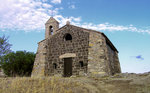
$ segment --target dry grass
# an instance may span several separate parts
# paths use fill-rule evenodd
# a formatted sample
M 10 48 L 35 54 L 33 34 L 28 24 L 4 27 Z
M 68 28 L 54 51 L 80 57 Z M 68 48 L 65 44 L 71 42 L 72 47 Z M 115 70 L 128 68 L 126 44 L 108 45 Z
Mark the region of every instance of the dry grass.
M 121 74 L 113 76 L 94 77 L 92 76 L 86 77 L 74 77 L 70 78 L 56 77 L 35 78 L 26 77 L 4 78 L 0 78 L 0 93 L 150 93 L 150 74 L 138 75 L 134 74 L 136 75 L 129 74 L 129 76 Z
M 67 79 L 63 78 L 54 77 L 48 78 L 35 78 L 21 77 L 23 78 L 19 77 L 15 77 L 17 78 L 1 78 L 0 81 L 0 93 L 73 93 L 72 91 L 77 88 L 81 86 L 81 85 L 83 85 L 78 82 L 74 82 L 70 80 L 72 79 L 68 78 L 65 78 Z

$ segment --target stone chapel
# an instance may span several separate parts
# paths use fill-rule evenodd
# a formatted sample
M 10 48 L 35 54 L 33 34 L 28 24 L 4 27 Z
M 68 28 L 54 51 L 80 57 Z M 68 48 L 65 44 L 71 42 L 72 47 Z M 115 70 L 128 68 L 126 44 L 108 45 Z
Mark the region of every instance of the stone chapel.
M 90 74 L 103 74 L 112 75 L 116 73 L 120 73 L 121 72 L 120 65 L 118 57 L 118 51 L 112 43 L 107 37 L 104 33 L 97 31 L 76 26 L 72 25 L 71 25 L 68 21 L 64 27 L 59 28 L 59 22 L 52 17 L 50 17 L 50 18 L 45 24 L 45 39 L 39 42 L 35 60 L 32 72 L 32 77 L 53 76 L 61 76 L 65 77 L 76 76 L 81 75 L 82 76 Z

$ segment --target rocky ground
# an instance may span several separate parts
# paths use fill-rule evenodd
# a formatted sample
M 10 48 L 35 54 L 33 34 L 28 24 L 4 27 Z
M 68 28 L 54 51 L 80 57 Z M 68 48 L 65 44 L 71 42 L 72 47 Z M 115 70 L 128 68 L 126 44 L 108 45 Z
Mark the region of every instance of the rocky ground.
M 0 78 L 0 93 L 150 93 L 150 71 L 149 73 L 137 74 L 131 73 L 127 73 L 117 74 L 113 76 L 102 76 L 96 75 L 84 77 L 73 77 L 67 78 L 53 77 L 37 78 L 23 77 L 9 78 L 11 77 L 3 78 L 5 77 Z

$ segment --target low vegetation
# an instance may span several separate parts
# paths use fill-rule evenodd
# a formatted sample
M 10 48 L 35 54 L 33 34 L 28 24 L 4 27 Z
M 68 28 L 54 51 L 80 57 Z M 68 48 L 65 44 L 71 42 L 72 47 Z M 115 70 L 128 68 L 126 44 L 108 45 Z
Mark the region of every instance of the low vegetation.
M 1 66 L 4 71 L 5 75 L 10 76 L 30 76 L 32 71 L 33 66 L 35 57 L 35 54 L 31 52 L 21 51 L 15 51 L 17 52 L 12 52 L 8 54 L 3 56 L 1 62 Z
M 26 77 L 4 78 L 0 78 L 0 93 L 150 93 L 150 73 L 142 74 L 134 74 L 122 73 L 124 74 L 119 74 L 112 76 L 95 76 L 77 77 L 64 78 L 62 77 L 52 77 L 34 78 Z
M 0 93 L 73 93 L 73 91 L 78 91 L 77 93 L 83 93 L 85 92 L 76 90 L 78 87 L 79 89 L 82 84 L 81 83 L 72 81 L 70 78 L 62 78 L 64 79 L 55 77 L 47 78 L 35 78 L 21 77 L 23 78 L 19 77 L 15 77 L 17 78 L 6 78 L 0 79 Z
M 13 52 L 11 49 L 12 44 L 9 44 L 8 37 L 7 37 L 4 35 L 0 37 L 0 73 L 3 69 L 3 73 L 4 71 L 5 75 L 10 76 L 30 76 L 32 71 L 33 66 L 35 57 L 35 54 L 33 52 L 19 51 Z M 0 75 L 1 77 L 1 72 Z

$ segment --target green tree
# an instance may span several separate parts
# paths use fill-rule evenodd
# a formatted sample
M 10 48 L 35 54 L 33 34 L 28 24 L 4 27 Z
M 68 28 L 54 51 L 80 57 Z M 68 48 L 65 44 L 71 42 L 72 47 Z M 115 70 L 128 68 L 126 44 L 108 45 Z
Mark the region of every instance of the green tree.
M 5 74 L 9 76 L 30 76 L 32 71 L 33 66 L 35 57 L 35 54 L 31 52 L 21 51 L 15 51 L 17 52 L 12 52 L 4 56 L 3 55 L 2 67 L 4 71 Z
M 1 57 L 11 52 L 10 48 L 12 45 L 8 43 L 8 36 L 7 38 L 4 34 L 1 38 L 0 36 L 0 57 Z
M 3 59 L 3 56 L 11 52 L 10 48 L 11 46 L 12 45 L 8 43 L 8 36 L 7 38 L 4 34 L 1 38 L 0 36 L 0 71 L 2 67 L 1 68 L 1 63 Z

